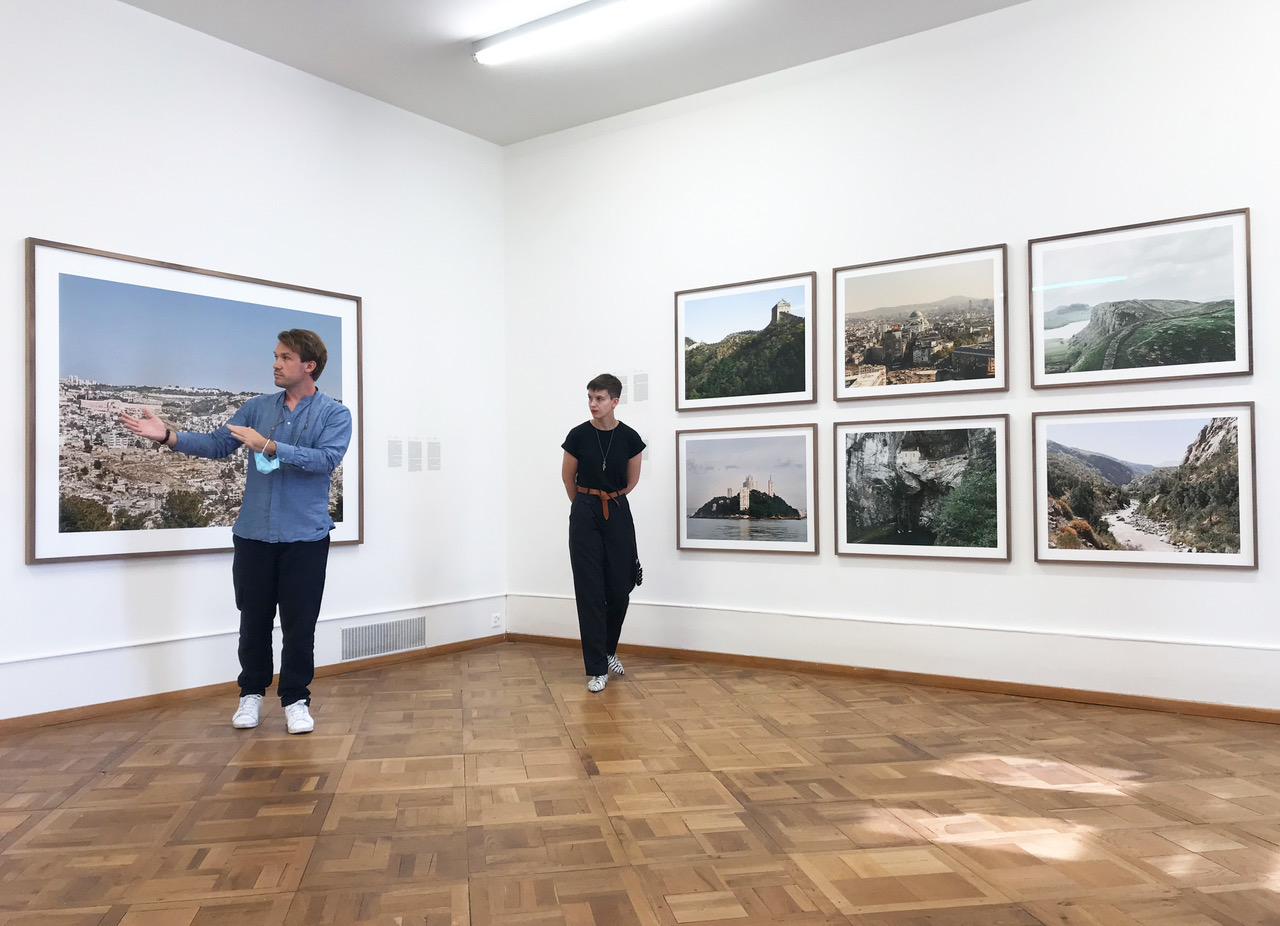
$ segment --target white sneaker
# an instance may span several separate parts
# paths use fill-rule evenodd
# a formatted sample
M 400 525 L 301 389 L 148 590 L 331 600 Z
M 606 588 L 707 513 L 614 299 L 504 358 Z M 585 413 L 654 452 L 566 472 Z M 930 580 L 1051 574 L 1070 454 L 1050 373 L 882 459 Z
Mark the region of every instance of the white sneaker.
M 608 681 L 608 674 L 591 677 L 587 684 L 588 691 L 594 692 L 598 692 L 604 689 Z
M 305 700 L 301 700 L 285 707 L 287 729 L 290 734 L 304 734 L 314 731 L 314 721 L 309 712 L 308 705 Z
M 233 727 L 239 729 L 248 729 L 258 726 L 260 709 L 263 699 L 262 695 L 253 694 L 241 696 L 238 707 L 232 718 Z
M 622 664 L 616 655 L 608 655 L 608 667 L 609 671 L 616 675 L 623 676 L 625 675 L 625 670 Z

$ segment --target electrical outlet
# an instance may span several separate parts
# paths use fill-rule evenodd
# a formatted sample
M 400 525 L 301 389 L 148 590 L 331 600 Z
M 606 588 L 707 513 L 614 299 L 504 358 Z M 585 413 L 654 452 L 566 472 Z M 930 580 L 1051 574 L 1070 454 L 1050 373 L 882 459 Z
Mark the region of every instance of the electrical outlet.
M 501 628 L 501 615 L 498 613 L 492 613 L 491 616 L 491 628 Z

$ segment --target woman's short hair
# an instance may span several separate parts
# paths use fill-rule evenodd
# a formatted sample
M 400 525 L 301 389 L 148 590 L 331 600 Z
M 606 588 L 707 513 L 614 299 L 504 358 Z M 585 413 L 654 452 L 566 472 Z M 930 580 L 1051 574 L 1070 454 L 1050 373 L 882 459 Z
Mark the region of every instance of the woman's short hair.
M 603 373 L 592 379 L 587 385 L 588 392 L 606 390 L 611 398 L 620 398 L 622 391 L 622 384 L 618 377 L 608 373 Z
M 311 377 L 314 381 L 318 380 L 327 362 L 327 350 L 322 339 L 315 332 L 305 329 L 292 329 L 279 332 L 278 341 L 297 354 L 302 362 L 314 361 L 316 365 L 311 372 Z

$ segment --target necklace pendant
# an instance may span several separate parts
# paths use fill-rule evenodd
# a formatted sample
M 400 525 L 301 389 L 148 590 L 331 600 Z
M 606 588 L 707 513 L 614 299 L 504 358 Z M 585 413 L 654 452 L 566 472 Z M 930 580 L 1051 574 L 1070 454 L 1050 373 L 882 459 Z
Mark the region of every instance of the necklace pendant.
M 602 471 L 607 469 L 607 462 L 603 462 L 602 465 Z

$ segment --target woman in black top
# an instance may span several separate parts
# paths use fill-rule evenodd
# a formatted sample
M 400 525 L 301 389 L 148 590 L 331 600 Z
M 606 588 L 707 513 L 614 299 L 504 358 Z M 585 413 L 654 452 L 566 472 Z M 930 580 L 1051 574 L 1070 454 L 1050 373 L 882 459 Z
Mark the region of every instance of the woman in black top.
M 637 558 L 634 527 L 627 497 L 639 481 L 644 443 L 637 431 L 616 419 L 614 412 L 621 395 L 621 381 L 611 374 L 601 374 L 587 383 L 590 419 L 571 430 L 563 444 L 562 479 L 570 501 L 569 544 L 585 669 L 590 692 L 603 690 L 611 673 L 626 674 L 615 653 L 634 582 Z

